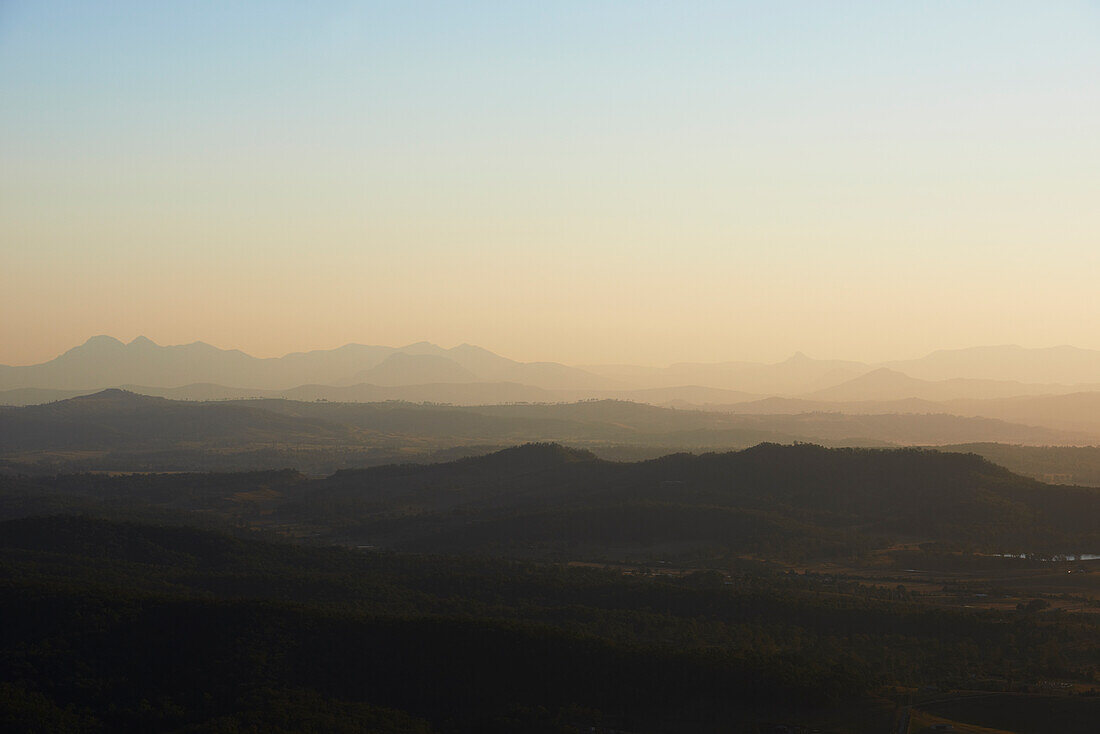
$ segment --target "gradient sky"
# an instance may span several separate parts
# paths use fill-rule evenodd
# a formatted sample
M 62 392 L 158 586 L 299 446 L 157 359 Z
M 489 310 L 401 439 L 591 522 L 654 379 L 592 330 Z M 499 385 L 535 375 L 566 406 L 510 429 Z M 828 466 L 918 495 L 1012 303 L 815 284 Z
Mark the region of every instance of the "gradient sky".
M 391 2 L 385 3 L 63 2 L 0 0 L 0 364 L 41 362 L 97 333 L 175 344 L 199 340 L 264 356 L 347 343 L 472 342 L 517 359 L 664 364 L 674 361 L 778 360 L 794 352 L 868 360 L 918 356 L 934 349 L 998 343 L 1100 345 L 1100 2 L 764 2 Z

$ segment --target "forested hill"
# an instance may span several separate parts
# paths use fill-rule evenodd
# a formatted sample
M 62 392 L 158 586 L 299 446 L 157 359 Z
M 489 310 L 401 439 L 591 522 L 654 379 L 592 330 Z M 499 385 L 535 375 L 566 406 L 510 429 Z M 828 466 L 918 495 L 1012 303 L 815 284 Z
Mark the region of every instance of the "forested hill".
M 850 552 L 893 538 L 936 540 L 990 550 L 1063 548 L 1060 552 L 1100 547 L 1100 533 L 1093 522 L 1100 512 L 1100 491 L 1088 488 L 1054 487 L 1014 474 L 975 455 L 912 449 L 828 449 L 813 445 L 762 444 L 740 452 L 672 455 L 646 462 L 614 463 L 552 445 L 521 447 L 478 458 L 427 466 L 394 466 L 339 473 L 318 484 L 307 498 L 284 508 L 288 518 L 298 513 L 361 540 L 412 548 L 449 550 L 547 548 L 652 548 L 672 545 L 750 550 L 796 550 L 800 553 Z
M 435 464 L 399 464 L 338 472 L 325 479 L 310 479 L 293 471 L 207 474 L 63 475 L 52 477 L 0 476 L 0 518 L 71 509 L 116 517 L 148 517 L 167 512 L 188 512 L 202 518 L 266 527 L 332 542 L 422 551 L 581 559 L 627 559 L 748 553 L 802 558 L 846 556 L 900 541 L 934 542 L 986 552 L 1095 553 L 1100 549 L 1100 489 L 1049 485 L 1015 474 L 976 455 L 913 449 L 829 449 L 814 445 L 763 444 L 737 452 L 670 455 L 644 462 L 622 463 L 601 460 L 589 452 L 553 444 L 528 444 L 473 458 Z

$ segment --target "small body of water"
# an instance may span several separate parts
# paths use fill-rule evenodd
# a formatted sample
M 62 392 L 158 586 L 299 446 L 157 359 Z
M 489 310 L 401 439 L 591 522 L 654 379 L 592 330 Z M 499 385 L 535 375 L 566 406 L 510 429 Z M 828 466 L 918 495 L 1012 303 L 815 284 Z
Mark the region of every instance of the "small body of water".
M 1010 558 L 1017 558 L 1050 562 L 1061 561 L 1085 561 L 1100 560 L 1100 554 L 1072 554 L 1056 555 L 1020 554 L 998 554 L 999 557 Z

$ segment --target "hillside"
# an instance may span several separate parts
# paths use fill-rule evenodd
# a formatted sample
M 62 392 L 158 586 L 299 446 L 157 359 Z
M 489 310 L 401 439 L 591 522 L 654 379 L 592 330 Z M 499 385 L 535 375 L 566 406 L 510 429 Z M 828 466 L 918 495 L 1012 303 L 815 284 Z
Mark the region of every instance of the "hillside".
M 830 412 L 787 415 L 746 415 L 665 408 L 624 401 L 584 401 L 576 403 L 456 406 L 394 402 L 350 403 L 264 399 L 199 402 L 177 401 L 111 390 L 52 403 L 20 407 L 0 407 L 0 459 L 21 471 L 151 470 L 156 471 L 250 469 L 272 469 L 295 465 L 315 474 L 330 473 L 336 469 L 406 460 L 424 461 L 443 452 L 472 453 L 480 448 L 549 440 L 634 457 L 626 448 L 644 449 L 643 457 L 678 450 L 725 450 L 763 443 L 811 442 L 834 446 L 930 445 L 977 442 L 1043 445 L 1092 443 L 1090 435 L 1018 425 L 992 419 L 937 415 L 844 415 Z
M 320 483 L 302 504 L 280 511 L 287 521 L 299 513 L 357 542 L 427 550 L 561 553 L 604 556 L 609 553 L 693 553 L 709 547 L 730 552 L 769 549 L 774 552 L 815 555 L 857 552 L 893 537 L 914 536 L 989 549 L 1020 547 L 1078 549 L 1100 546 L 1100 533 L 1092 520 L 1100 513 L 1100 491 L 1051 487 L 1019 476 L 972 455 L 912 450 L 862 450 L 764 444 L 740 452 L 698 455 L 680 454 L 640 463 L 611 463 L 549 447 L 529 447 L 447 464 L 379 468 L 339 473 Z M 523 461 L 505 460 L 519 450 L 525 452 Z
M 349 441 L 347 428 L 320 420 L 293 418 L 248 406 L 219 403 L 190 403 L 137 395 L 119 390 L 107 390 L 98 393 L 46 404 L 0 410 L 0 451 L 6 452 L 79 449 L 86 450 L 154 448 L 213 444 L 230 447 L 273 441 Z
M 1100 446 L 1027 446 L 990 443 L 969 443 L 942 447 L 941 450 L 977 454 L 1014 472 L 1053 484 L 1100 487 Z
M 32 478 L 0 475 L 0 518 L 67 509 L 84 512 L 124 512 L 131 517 L 157 517 L 158 513 L 186 511 L 227 521 L 276 528 L 334 542 L 422 551 L 601 560 L 720 557 L 751 553 L 794 559 L 853 556 L 909 538 L 987 552 L 1094 553 L 1100 550 L 1100 489 L 1048 485 L 1013 473 L 976 455 L 911 449 L 827 449 L 818 446 L 763 444 L 738 452 L 670 455 L 640 463 L 599 460 L 592 452 L 550 444 L 529 444 L 475 457 L 433 464 L 396 464 L 338 472 L 327 478 L 311 480 L 292 471 L 233 474 L 71 475 Z

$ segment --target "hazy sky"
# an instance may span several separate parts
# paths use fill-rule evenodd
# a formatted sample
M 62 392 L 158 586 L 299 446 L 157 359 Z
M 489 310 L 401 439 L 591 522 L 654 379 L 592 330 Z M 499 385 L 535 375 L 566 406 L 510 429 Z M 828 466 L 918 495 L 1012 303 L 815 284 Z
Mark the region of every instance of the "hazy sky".
M 1100 2 L 884 2 L 518 2 L 0 2 L 0 364 L 40 362 L 94 334 L 146 335 L 163 344 L 202 340 L 264 356 L 347 343 L 472 342 L 525 361 L 666 363 L 679 360 L 780 359 L 799 349 L 815 356 L 872 360 L 916 356 L 936 348 L 1000 343 L 1100 345 Z

